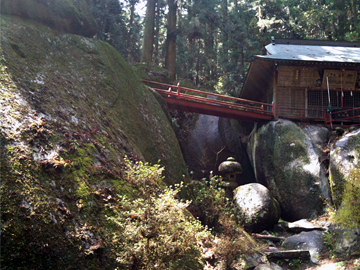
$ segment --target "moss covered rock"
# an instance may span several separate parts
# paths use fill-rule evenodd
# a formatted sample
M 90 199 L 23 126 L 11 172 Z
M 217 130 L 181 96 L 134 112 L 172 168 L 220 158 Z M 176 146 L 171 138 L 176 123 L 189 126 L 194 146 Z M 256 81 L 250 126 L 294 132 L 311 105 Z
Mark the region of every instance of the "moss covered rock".
M 360 198 L 359 194 L 360 190 L 360 129 L 347 134 L 338 140 L 333 146 L 330 153 L 330 181 L 333 199 L 335 206 L 338 208 L 337 215 L 338 222 L 343 225 L 354 228 L 360 226 Z
M 312 218 L 323 213 L 324 200 L 328 199 L 325 191 L 329 190 L 327 180 L 322 180 L 322 170 L 319 161 L 320 152 L 317 145 L 312 142 L 312 138 L 298 126 L 291 122 L 286 120 L 278 120 L 263 126 L 254 131 L 248 145 L 248 152 L 254 167 L 256 177 L 258 182 L 268 187 L 271 193 L 277 200 L 281 207 L 282 217 L 286 220 L 292 221 L 304 218 Z M 317 132 L 323 133 L 322 129 Z
M 96 34 L 97 28 L 95 20 L 92 15 L 88 6 L 86 0 L 78 0 L 74 1 L 68 0 L 53 0 L 49 1 L 41 0 L 6 0 L 1 2 L 1 13 L 21 17 L 25 19 L 29 19 L 46 25 L 62 32 L 71 33 L 90 37 Z
M 47 26 L 19 18 L 1 15 L 2 36 L 0 66 L 0 123 L 1 227 L 1 251 L 2 269 L 114 269 L 116 262 L 108 242 L 113 229 L 105 217 L 110 215 L 109 203 L 116 205 L 116 194 L 122 194 L 128 198 L 138 197 L 140 192 L 124 179 L 123 171 L 125 155 L 132 161 L 142 160 L 152 163 L 160 162 L 165 168 L 165 182 L 169 184 L 179 183 L 187 172 L 178 143 L 169 121 L 151 91 L 142 84 L 115 49 L 106 43 L 72 34 L 60 34 Z

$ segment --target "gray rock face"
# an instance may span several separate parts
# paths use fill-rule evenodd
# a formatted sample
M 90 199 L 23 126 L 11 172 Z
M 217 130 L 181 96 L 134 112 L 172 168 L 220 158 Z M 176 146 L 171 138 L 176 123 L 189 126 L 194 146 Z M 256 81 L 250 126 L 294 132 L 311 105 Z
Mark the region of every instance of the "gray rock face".
M 189 170 L 194 172 L 194 178 L 200 179 L 209 176 L 210 171 L 217 173 L 218 166 L 229 157 L 234 157 L 241 165 L 243 169 L 243 173 L 237 176 L 237 180 L 238 184 L 246 184 L 251 182 L 255 182 L 253 171 L 245 149 L 238 135 L 240 127 L 237 121 L 229 119 L 206 115 L 199 115 L 195 120 L 195 122 L 189 131 L 185 141 L 180 141 L 186 163 L 189 167 Z
M 347 134 L 337 141 L 331 150 L 330 155 L 330 179 L 333 193 L 332 195 L 335 206 L 340 207 L 343 201 L 343 193 L 347 186 L 351 186 L 352 174 L 359 168 L 360 162 L 360 153 L 359 149 L 360 141 L 360 129 L 355 131 L 354 131 Z
M 344 229 L 337 227 L 333 227 L 331 228 L 330 229 L 330 234 L 333 239 L 331 239 L 331 242 L 335 244 L 332 247 L 334 251 L 334 253 L 343 256 L 359 256 L 360 254 L 360 228 L 350 229 Z
M 323 234 L 321 231 L 314 230 L 316 231 L 305 232 L 289 237 L 283 242 L 282 247 L 286 249 L 293 250 L 306 250 L 310 251 L 311 261 L 315 263 L 318 261 L 319 255 L 324 251 L 324 247 Z
M 324 200 L 331 200 L 329 192 L 329 185 L 319 159 L 321 156 L 322 149 L 326 143 L 327 129 L 316 127 L 309 127 L 302 129 L 291 121 L 283 120 L 278 120 L 269 123 L 253 131 L 248 146 L 248 153 L 254 168 L 255 176 L 258 182 L 266 186 L 274 197 L 279 203 L 281 208 L 282 218 L 286 220 L 293 221 L 305 218 L 313 218 L 323 213 L 324 209 Z
M 280 217 L 280 209 L 278 203 L 271 195 L 268 189 L 264 186 L 260 184 L 256 183 L 251 183 L 238 187 L 234 192 L 234 198 L 235 202 L 241 213 L 243 220 L 245 229 L 249 231 L 255 232 L 259 232 L 265 229 L 270 228 L 277 223 Z

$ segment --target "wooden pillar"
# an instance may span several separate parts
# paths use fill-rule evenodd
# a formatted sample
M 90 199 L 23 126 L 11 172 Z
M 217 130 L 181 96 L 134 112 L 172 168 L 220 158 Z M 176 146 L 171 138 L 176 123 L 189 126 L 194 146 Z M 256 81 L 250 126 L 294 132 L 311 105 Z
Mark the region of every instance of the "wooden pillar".
M 304 103 L 305 107 L 305 117 L 307 117 L 311 114 L 308 113 L 308 88 L 306 88 L 305 91 L 305 105 Z
M 277 118 L 278 116 L 278 109 L 277 98 L 278 94 L 277 90 L 278 76 L 278 68 L 277 63 L 275 63 L 273 73 L 273 109 L 274 117 Z

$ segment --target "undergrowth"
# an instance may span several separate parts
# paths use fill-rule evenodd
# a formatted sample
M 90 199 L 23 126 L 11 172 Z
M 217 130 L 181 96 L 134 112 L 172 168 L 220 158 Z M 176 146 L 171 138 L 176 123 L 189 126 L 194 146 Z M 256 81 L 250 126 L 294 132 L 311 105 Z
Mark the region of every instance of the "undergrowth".
M 172 187 L 165 187 L 162 183 L 163 178 L 162 173 L 164 169 L 158 165 L 151 165 L 137 161 L 134 165 L 126 159 L 126 168 L 123 175 L 125 181 L 131 184 L 138 192 L 135 199 L 124 195 L 119 195 L 116 199 L 106 205 L 110 211 L 107 218 L 113 228 L 110 240 L 120 269 L 128 267 L 135 269 L 203 269 L 205 264 L 212 269 L 222 269 L 221 265 L 229 268 L 234 261 L 242 255 L 256 251 L 256 243 L 238 224 L 235 210 L 229 200 L 225 199 L 225 191 L 220 187 L 221 181 L 217 178 L 213 178 L 208 182 L 198 182 L 185 185 L 179 184 Z M 178 195 L 181 189 L 186 194 L 188 200 L 181 200 Z
M 216 239 L 215 243 L 213 246 L 213 254 L 219 264 L 223 264 L 226 268 L 233 269 L 231 266 L 237 258 L 243 255 L 255 252 L 260 248 L 254 240 L 244 230 L 239 224 L 241 220 L 239 213 L 232 201 L 225 196 L 225 190 L 221 188 L 222 184 L 221 178 L 215 177 L 211 177 L 209 181 L 193 181 L 185 186 L 186 193 L 192 203 L 188 208 L 193 215 L 201 221 L 204 225 L 209 227 Z
M 116 255 L 116 260 L 119 264 L 120 269 L 128 266 L 134 269 L 202 269 L 205 262 L 202 253 L 201 246 L 212 238 L 208 229 L 195 219 L 191 215 L 186 209 L 189 205 L 190 201 L 181 201 L 176 197 L 182 186 L 181 184 L 174 187 L 163 187 L 162 182 L 162 175 L 163 168 L 158 165 L 151 166 L 146 163 L 138 162 L 133 165 L 129 160 L 126 164 L 125 180 L 133 185 L 139 192 L 136 199 L 121 195 L 113 202 L 106 205 L 113 212 L 107 218 L 114 227 L 111 237 L 111 244 Z

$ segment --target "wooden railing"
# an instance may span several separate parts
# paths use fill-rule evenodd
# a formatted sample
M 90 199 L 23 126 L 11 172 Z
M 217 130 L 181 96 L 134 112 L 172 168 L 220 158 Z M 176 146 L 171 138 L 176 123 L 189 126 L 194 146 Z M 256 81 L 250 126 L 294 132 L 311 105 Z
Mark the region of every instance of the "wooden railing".
M 283 107 L 279 106 L 277 109 L 277 113 L 278 117 L 296 120 L 305 121 L 316 121 L 323 122 L 327 126 L 331 127 L 334 125 L 343 127 L 347 127 L 360 125 L 360 108 L 342 109 L 333 110 L 332 112 L 327 112 L 326 110 L 314 109 L 310 108 L 306 109 L 305 108 Z
M 236 110 L 249 111 L 261 114 L 269 115 L 273 115 L 273 105 L 271 104 L 247 100 L 218 94 L 184 87 L 182 87 L 178 84 L 179 85 L 173 85 L 161 83 L 145 80 L 143 80 L 144 83 L 153 88 L 164 97 L 169 97 L 191 101 L 199 102 L 199 107 L 202 104 L 212 104 L 217 106 L 221 106 L 229 108 Z
M 319 121 L 324 121 L 325 118 L 326 120 L 326 111 L 319 109 L 307 108 L 303 108 L 287 107 L 279 106 L 277 109 L 277 116 L 280 117 L 285 118 L 294 119 L 302 121 L 310 120 Z
M 355 108 L 341 109 L 340 109 L 327 114 L 326 121 L 327 125 L 331 126 L 335 125 L 339 125 L 343 127 L 359 126 L 360 124 L 360 107 Z

